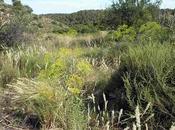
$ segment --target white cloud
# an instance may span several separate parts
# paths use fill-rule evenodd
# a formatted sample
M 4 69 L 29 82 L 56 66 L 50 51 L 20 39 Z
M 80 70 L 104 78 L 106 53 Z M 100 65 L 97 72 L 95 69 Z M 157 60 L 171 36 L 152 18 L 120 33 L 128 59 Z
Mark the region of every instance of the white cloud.
M 170 8 L 174 9 L 175 7 L 175 0 L 163 0 L 163 2 L 161 6 L 161 8 Z

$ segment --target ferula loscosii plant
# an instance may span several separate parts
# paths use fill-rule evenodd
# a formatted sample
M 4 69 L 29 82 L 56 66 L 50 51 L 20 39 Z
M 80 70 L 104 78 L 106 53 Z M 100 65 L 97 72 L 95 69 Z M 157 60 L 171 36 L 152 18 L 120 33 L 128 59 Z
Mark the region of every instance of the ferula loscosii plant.
M 56 55 L 55 61 L 49 64 L 49 66 L 41 71 L 38 78 L 43 79 L 45 78 L 48 79 L 60 81 L 58 82 L 63 85 L 71 92 L 75 94 L 79 94 L 86 82 L 86 79 L 93 73 L 93 69 L 91 64 L 80 56 L 84 53 L 79 49 L 75 49 L 73 50 L 71 49 L 61 48 Z

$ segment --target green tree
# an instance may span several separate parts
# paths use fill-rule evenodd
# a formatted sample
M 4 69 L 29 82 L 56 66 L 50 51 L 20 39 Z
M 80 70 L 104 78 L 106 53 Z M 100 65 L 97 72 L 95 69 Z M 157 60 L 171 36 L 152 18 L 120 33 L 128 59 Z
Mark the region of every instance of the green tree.
M 22 6 L 21 1 L 19 0 L 12 0 L 13 6 Z
M 12 2 L 14 10 L 20 12 L 23 8 L 23 6 L 20 0 L 12 0 Z
M 134 25 L 139 26 L 145 23 L 145 22 L 152 21 L 156 21 L 159 15 L 159 7 L 161 3 L 161 0 L 157 0 L 154 2 L 153 2 L 150 0 L 115 0 L 117 1 L 113 1 L 113 2 L 110 8 L 109 8 L 104 21 L 106 25 L 108 25 L 112 28 L 116 28 L 116 26 L 121 25 L 130 25 L 128 26 Z
M 32 14 L 32 10 L 31 8 L 27 6 L 23 6 L 19 0 L 13 0 L 13 6 L 9 5 L 10 6 L 4 6 L 4 8 L 1 14 L 1 9 L 0 12 L 0 41 L 2 45 L 7 46 L 16 46 L 17 44 L 28 40 L 28 41 L 30 40 L 26 38 L 28 37 L 25 37 L 24 33 L 32 33 L 35 31 L 36 33 L 36 29 L 34 25 L 34 16 L 36 16 Z M 3 5 L 2 6 L 3 8 Z

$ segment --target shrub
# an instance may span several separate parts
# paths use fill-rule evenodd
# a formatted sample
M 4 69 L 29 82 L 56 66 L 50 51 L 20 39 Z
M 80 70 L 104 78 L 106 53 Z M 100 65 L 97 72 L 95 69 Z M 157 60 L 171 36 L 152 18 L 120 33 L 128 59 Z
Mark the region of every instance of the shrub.
M 153 130 L 159 128 L 159 125 L 167 128 L 171 126 L 171 122 L 175 121 L 175 113 L 174 109 L 175 105 L 175 98 L 174 94 L 175 90 L 173 86 L 175 85 L 175 67 L 174 63 L 175 59 L 175 50 L 174 46 L 169 44 L 165 45 L 157 44 L 148 44 L 144 46 L 140 45 L 134 47 L 130 47 L 127 52 L 123 54 L 121 64 L 118 71 L 113 75 L 107 86 L 106 91 L 107 95 L 112 95 L 115 93 L 116 96 L 113 96 L 117 101 L 115 106 L 119 109 L 123 108 L 132 111 L 139 103 L 139 105 L 143 111 L 146 106 L 144 106 L 150 102 L 152 103 L 152 112 L 155 113 L 154 119 L 149 125 L 156 124 L 158 125 L 153 126 Z M 162 120 L 163 117 L 166 120 Z
M 73 74 L 69 76 L 66 82 L 66 86 L 68 87 L 68 90 L 74 94 L 79 94 L 81 89 L 82 89 L 82 87 L 84 83 L 84 79 L 78 75 L 74 74 Z
M 157 42 L 162 41 L 160 40 L 168 34 L 164 31 L 167 31 L 161 27 L 161 25 L 155 22 L 149 22 L 147 23 L 142 25 L 139 30 L 141 42 L 145 42 L 152 41 L 154 42 L 159 41 Z
M 95 26 L 91 25 L 83 25 L 79 24 L 81 25 L 77 25 L 73 28 L 75 28 L 75 31 L 76 29 L 78 33 L 93 33 L 97 32 L 97 28 Z
M 22 36 L 23 31 L 23 27 L 19 24 L 15 23 L 15 24 L 8 25 L 5 29 L 4 27 L 4 30 L 0 32 L 0 37 L 1 41 L 4 45 L 9 47 L 10 46 L 15 46 L 13 45 L 17 44 L 22 41 L 23 35 Z
M 76 36 L 78 34 L 76 30 L 71 28 L 70 28 L 67 33 L 67 35 L 74 36 Z
M 86 82 L 85 80 L 86 78 L 87 77 L 93 73 L 93 69 L 90 63 L 83 59 L 81 56 L 83 53 L 80 49 L 72 49 L 60 48 L 56 56 L 56 59 L 49 66 L 40 72 L 39 77 L 41 79 L 46 79 L 50 78 L 50 79 L 59 81 L 62 84 L 67 87 L 67 89 L 71 92 L 75 94 L 79 94 Z
M 129 27 L 126 25 L 121 25 L 123 26 L 119 26 L 117 30 L 117 31 L 114 32 L 114 39 L 117 41 L 132 42 L 135 40 L 136 36 L 136 32 L 134 28 L 133 27 Z
M 69 30 L 67 28 L 57 27 L 55 27 L 52 32 L 58 34 L 63 34 L 67 32 Z
M 1 13 L 3 14 L 7 14 L 2 16 L 1 15 L 2 19 L 7 19 L 5 24 L 1 25 L 2 23 L 2 21 L 0 21 L 0 38 L 1 44 L 0 42 L 1 46 L 2 44 L 9 47 L 14 46 L 15 46 L 20 43 L 30 39 L 24 36 L 24 33 L 27 33 L 36 31 L 37 27 L 36 29 L 33 23 L 32 24 L 33 20 L 33 14 L 32 16 L 31 11 L 28 10 L 28 7 L 23 7 L 21 4 L 20 8 L 16 8 L 16 7 L 8 9 L 11 11 L 5 11 Z M 7 12 L 9 13 L 6 13 Z

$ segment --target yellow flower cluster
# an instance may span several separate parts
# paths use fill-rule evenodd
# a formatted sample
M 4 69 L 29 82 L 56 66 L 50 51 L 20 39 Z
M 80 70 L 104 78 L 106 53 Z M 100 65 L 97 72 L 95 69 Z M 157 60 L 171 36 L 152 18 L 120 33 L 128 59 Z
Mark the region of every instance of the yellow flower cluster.
M 62 85 L 66 86 L 68 90 L 74 94 L 79 94 L 85 83 L 85 81 L 86 77 L 90 75 L 93 71 L 92 65 L 82 57 L 83 53 L 84 52 L 80 49 L 74 49 L 64 48 L 60 48 L 58 51 L 57 55 L 56 53 L 56 58 L 54 62 L 49 62 L 49 59 L 53 60 L 52 55 L 48 54 L 45 57 L 45 61 L 46 59 L 47 63 L 51 63 L 50 66 L 49 66 L 42 71 L 41 72 L 39 76 L 40 78 L 44 77 L 43 78 L 55 79 L 61 82 Z

